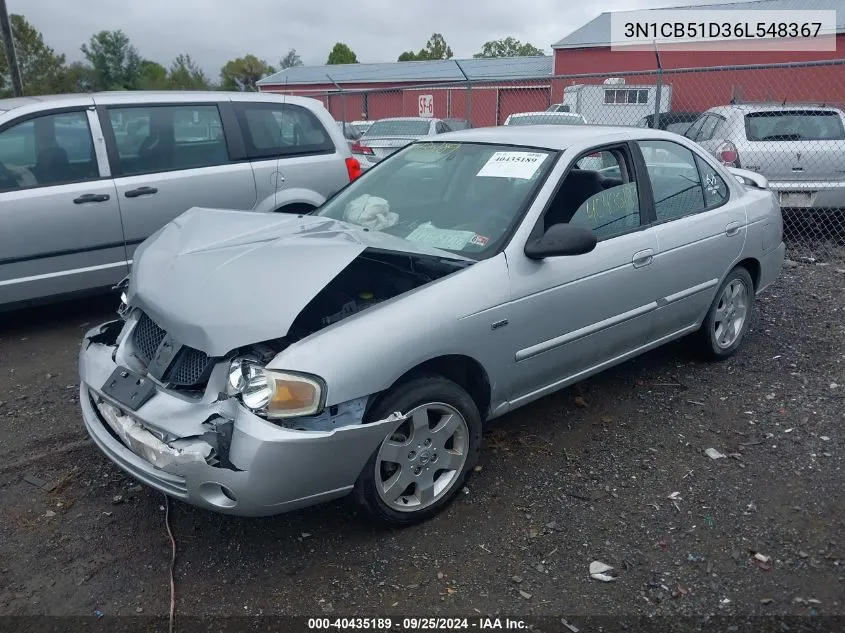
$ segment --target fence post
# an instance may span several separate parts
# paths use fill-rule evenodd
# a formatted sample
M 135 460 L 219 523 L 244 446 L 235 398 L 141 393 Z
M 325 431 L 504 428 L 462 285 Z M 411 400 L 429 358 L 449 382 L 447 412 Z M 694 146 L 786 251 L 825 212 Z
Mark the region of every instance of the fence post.
M 467 94 L 465 102 L 465 119 L 469 127 L 472 127 L 472 83 L 462 67 L 458 60 L 453 60 L 463 76 L 466 82 L 467 88 Z
M 657 74 L 657 82 L 655 96 L 655 104 L 653 128 L 659 130 L 661 104 L 662 100 L 663 71 L 658 48 L 655 41 L 655 53 L 658 73 Z
M 342 111 L 341 116 L 341 120 L 344 130 L 344 134 L 346 131 L 346 127 L 345 122 L 346 116 L 346 109 L 345 94 L 342 87 L 330 76 L 327 74 L 326 76 L 330 81 L 338 90 L 340 94 L 341 98 L 341 105 Z

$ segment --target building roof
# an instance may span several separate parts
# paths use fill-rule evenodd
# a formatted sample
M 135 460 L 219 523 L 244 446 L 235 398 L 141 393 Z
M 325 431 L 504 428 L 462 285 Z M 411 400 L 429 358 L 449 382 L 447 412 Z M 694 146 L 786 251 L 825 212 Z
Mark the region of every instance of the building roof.
M 836 10 L 837 33 L 845 32 L 845 0 L 749 0 L 751 1 L 698 5 L 672 6 L 650 9 L 651 10 L 781 10 L 799 11 Z M 611 12 L 605 12 L 552 45 L 552 49 L 607 47 L 611 45 Z
M 304 66 L 289 68 L 258 81 L 258 86 L 275 85 L 329 84 L 333 81 L 339 84 L 350 83 L 441 82 L 466 81 L 457 63 L 471 80 L 499 80 L 544 77 L 552 75 L 553 56 L 537 56 L 535 57 L 482 58 L 451 60 L 417 61 L 380 63 L 363 63 L 316 66 Z

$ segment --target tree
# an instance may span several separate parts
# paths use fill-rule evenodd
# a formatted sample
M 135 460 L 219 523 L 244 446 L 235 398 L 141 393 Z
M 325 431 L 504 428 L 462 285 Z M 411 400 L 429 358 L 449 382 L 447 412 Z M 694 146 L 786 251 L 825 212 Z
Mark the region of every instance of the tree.
M 139 67 L 138 87 L 143 90 L 163 90 L 168 88 L 168 80 L 167 71 L 164 66 L 155 62 L 148 60 L 142 60 Z
M 489 41 L 483 44 L 481 52 L 474 55 L 475 58 L 488 58 L 509 57 L 532 56 L 544 56 L 545 52 L 529 43 L 522 43 L 511 36 L 497 40 Z
M 241 58 L 237 58 L 226 63 L 221 70 L 221 89 L 226 90 L 249 91 L 257 91 L 256 82 L 266 76 L 274 73 L 275 69 L 264 61 L 253 55 L 249 54 Z
M 168 88 L 175 90 L 206 90 L 210 88 L 210 82 L 208 78 L 202 70 L 192 59 L 189 54 L 181 54 L 175 58 L 170 68 L 168 79 Z
M 425 45 L 419 52 L 415 53 L 412 51 L 405 51 L 398 57 L 398 61 L 443 60 L 453 58 L 453 53 L 451 49 L 447 44 L 442 34 L 434 33 L 429 39 Z
M 83 44 L 80 49 L 93 68 L 98 89 L 105 90 L 136 89 L 138 86 L 142 61 L 136 48 L 131 45 L 129 39 L 120 29 L 116 31 L 102 31 L 92 36 L 88 44 Z
M 331 51 L 326 62 L 328 65 L 345 64 L 358 63 L 356 54 L 351 50 L 349 46 L 344 43 L 339 42 L 334 45 Z
M 57 85 L 56 93 L 82 93 L 95 91 L 97 88 L 97 82 L 94 70 L 91 66 L 81 62 L 75 62 L 64 68 Z
M 279 67 L 283 70 L 288 68 L 302 66 L 303 62 L 295 49 L 290 49 L 286 55 L 282 57 L 279 63 Z
M 66 56 L 57 53 L 45 44 L 41 33 L 29 24 L 23 16 L 13 13 L 10 17 L 11 28 L 25 95 L 49 94 L 60 91 Z M 11 97 L 11 86 L 7 84 L 9 72 L 5 52 L 0 45 L 0 94 Z

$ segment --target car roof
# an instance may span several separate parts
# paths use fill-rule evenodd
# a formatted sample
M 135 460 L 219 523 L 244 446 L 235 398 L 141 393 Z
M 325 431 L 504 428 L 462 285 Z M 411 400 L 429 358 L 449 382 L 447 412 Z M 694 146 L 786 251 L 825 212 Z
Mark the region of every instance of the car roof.
M 836 105 L 826 105 L 818 103 L 746 103 L 744 104 L 737 104 L 718 106 L 708 109 L 706 112 L 726 115 L 732 112 L 743 113 L 765 111 L 794 110 L 841 110 Z
M 437 136 L 437 141 L 444 141 L 516 145 L 560 151 L 579 144 L 597 145 L 605 143 L 620 142 L 639 137 L 676 139 L 678 135 L 660 130 L 615 126 L 593 125 L 564 126 L 554 125 L 533 125 L 531 126 L 502 126 L 482 128 L 475 128 L 445 133 Z
M 64 104 L 69 105 L 77 105 L 83 102 L 118 103 L 135 102 L 139 103 L 159 101 L 167 102 L 216 101 L 224 100 L 241 101 L 274 102 L 285 101 L 293 104 L 306 105 L 314 105 L 321 102 L 312 98 L 284 95 L 273 93 L 221 91 L 104 91 L 88 93 L 73 93 L 53 95 L 45 95 L 0 99 L 0 111 L 8 111 L 20 107 L 41 104 L 51 107 L 60 107 Z
M 550 117 L 581 117 L 581 115 L 577 113 L 569 112 L 560 112 L 538 111 L 534 111 L 530 112 L 526 112 L 514 113 L 509 116 L 511 117 L 534 116 L 540 115 Z
M 382 118 L 372 122 L 372 123 L 384 121 L 436 121 L 441 120 L 436 118 L 418 117 L 390 117 L 388 118 Z

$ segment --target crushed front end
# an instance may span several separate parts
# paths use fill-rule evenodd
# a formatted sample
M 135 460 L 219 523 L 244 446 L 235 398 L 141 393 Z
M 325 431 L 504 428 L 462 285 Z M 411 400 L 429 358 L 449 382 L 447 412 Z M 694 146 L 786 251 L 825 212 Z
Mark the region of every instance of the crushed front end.
M 202 351 L 182 345 L 142 310 L 123 307 L 119 319 L 86 332 L 79 358 L 80 400 L 85 425 L 94 442 L 114 463 L 136 479 L 175 498 L 219 512 L 248 516 L 272 515 L 339 497 L 350 492 L 367 460 L 385 436 L 384 424 L 395 424 L 399 415 L 363 425 L 367 397 L 325 408 L 318 413 L 274 421 L 249 409 L 229 387 L 233 355 L 213 358 Z

